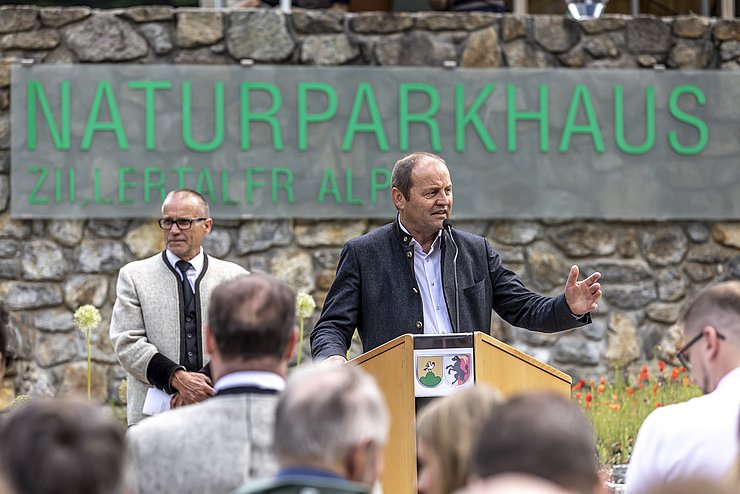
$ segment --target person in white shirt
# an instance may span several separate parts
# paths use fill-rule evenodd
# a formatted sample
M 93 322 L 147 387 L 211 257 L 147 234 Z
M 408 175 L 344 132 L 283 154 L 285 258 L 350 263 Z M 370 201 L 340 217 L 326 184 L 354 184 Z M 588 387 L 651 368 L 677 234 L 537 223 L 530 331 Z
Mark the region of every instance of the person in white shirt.
M 628 469 L 625 490 L 626 494 L 642 494 L 662 484 L 684 479 L 701 478 L 719 480 L 728 474 L 738 453 L 737 429 L 740 410 L 740 281 L 727 281 L 704 288 L 685 310 L 679 321 L 682 328 L 685 344 L 679 351 L 678 356 L 683 365 L 689 369 L 692 381 L 703 388 L 705 395 L 685 402 L 656 409 L 646 418 L 639 431 Z

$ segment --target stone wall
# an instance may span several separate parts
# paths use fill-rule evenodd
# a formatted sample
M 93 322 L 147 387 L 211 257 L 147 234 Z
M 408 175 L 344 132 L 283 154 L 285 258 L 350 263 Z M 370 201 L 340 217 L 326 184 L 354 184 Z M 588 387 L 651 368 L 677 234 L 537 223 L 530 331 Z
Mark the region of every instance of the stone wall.
M 118 366 L 107 335 L 118 269 L 125 263 L 161 250 L 161 235 L 155 221 L 16 221 L 9 217 L 9 60 L 30 58 L 39 63 L 95 63 L 106 62 L 194 64 L 235 64 L 246 58 L 261 63 L 439 66 L 450 59 L 469 67 L 653 67 L 740 70 L 740 22 L 700 18 L 609 17 L 580 24 L 560 17 L 475 14 L 352 14 L 301 10 L 286 16 L 275 10 L 208 10 L 143 7 L 117 11 L 98 11 L 85 8 L 40 8 L 0 7 L 0 297 L 12 312 L 12 344 L 19 359 L 7 385 L 11 393 L 50 395 L 86 387 L 85 345 L 73 326 L 72 313 L 80 304 L 91 303 L 101 308 L 104 322 L 92 338 L 93 391 L 97 400 L 119 402 L 118 387 L 125 374 Z M 544 293 L 559 292 L 572 262 L 603 273 L 604 300 L 589 327 L 559 335 L 543 335 L 512 328 L 496 319 L 494 334 L 538 358 L 581 378 L 601 374 L 612 366 L 670 358 L 680 337 L 673 325 L 682 304 L 704 284 L 723 279 L 740 277 L 740 222 L 523 222 L 480 220 L 456 225 L 488 237 L 507 262 L 531 287 Z M 252 270 L 266 270 L 313 294 L 320 305 L 332 280 L 342 243 L 379 225 L 368 221 L 218 221 L 205 246 L 211 254 L 233 260 Z

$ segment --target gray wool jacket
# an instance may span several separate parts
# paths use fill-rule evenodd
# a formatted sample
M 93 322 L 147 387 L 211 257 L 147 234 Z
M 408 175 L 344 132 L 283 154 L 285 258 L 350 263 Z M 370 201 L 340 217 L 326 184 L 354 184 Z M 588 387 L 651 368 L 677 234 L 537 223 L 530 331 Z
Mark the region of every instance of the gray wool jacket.
M 110 322 L 110 337 L 119 362 L 128 374 L 127 397 L 127 416 L 129 426 L 143 419 L 142 410 L 148 388 L 155 385 L 169 393 L 169 378 L 178 367 L 180 357 L 182 328 L 184 324 L 183 295 L 180 277 L 168 263 L 164 252 L 149 258 L 132 262 L 120 269 L 117 282 L 117 297 Z M 236 264 L 205 255 L 203 271 L 196 281 L 196 316 L 199 333 L 201 360 L 205 366 L 210 360 L 205 352 L 202 331 L 207 319 L 208 309 L 211 293 L 216 286 L 237 276 L 249 273 L 244 268 Z

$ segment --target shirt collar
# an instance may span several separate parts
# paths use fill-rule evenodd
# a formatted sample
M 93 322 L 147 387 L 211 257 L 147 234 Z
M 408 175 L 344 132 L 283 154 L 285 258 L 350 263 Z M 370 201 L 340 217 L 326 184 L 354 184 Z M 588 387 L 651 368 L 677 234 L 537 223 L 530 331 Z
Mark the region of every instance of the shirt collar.
M 199 253 L 192 259 L 188 262 L 192 265 L 198 275 L 201 273 L 204 265 L 204 252 L 201 246 Z M 173 268 L 176 267 L 176 263 L 182 259 L 177 256 L 167 249 L 166 252 L 167 259 L 170 264 Z
M 399 226 L 404 233 L 408 234 L 411 238 L 410 242 L 415 248 L 417 250 L 421 249 L 421 244 L 415 240 L 408 230 L 404 227 L 400 219 L 400 214 L 396 216 L 398 217 L 398 222 Z M 442 235 L 443 230 L 439 230 L 437 236 L 433 242 L 429 252 L 431 253 L 439 243 Z
M 284 378 L 274 372 L 264 371 L 237 371 L 223 376 L 215 383 L 214 388 L 217 392 L 223 389 L 246 386 L 258 387 L 258 388 L 275 390 L 279 392 L 283 391 L 285 387 L 285 382 Z

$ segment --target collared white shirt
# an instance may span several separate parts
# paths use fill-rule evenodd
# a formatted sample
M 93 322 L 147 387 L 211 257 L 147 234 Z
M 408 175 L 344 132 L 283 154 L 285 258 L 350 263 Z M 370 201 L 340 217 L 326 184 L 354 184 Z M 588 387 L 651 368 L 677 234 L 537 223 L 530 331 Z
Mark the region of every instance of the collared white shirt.
M 447 334 L 453 331 L 445 300 L 442 282 L 441 243 L 442 231 L 440 230 L 428 253 L 424 252 L 420 243 L 412 238 L 410 244 L 414 250 L 414 273 L 422 300 L 424 320 L 424 334 Z M 400 228 L 406 233 L 411 235 L 401 222 L 399 217 Z
M 721 480 L 733 465 L 738 453 L 738 424 L 740 417 L 740 367 L 737 367 L 722 378 L 713 392 L 684 402 L 656 409 L 644 421 L 639 431 L 628 469 L 625 488 L 625 494 L 639 494 L 647 492 L 657 485 L 676 480 L 698 477 Z
M 195 282 L 198 278 L 203 270 L 204 262 L 204 254 L 201 246 L 200 252 L 192 259 L 188 261 L 192 266 L 186 273 L 192 289 L 195 294 Z M 182 275 L 180 271 L 176 266 L 176 262 L 183 260 L 168 250 L 166 250 L 167 261 L 171 264 L 182 280 Z
M 285 379 L 276 373 L 265 371 L 238 371 L 227 374 L 215 382 L 214 389 L 217 391 L 230 388 L 248 386 L 266 389 L 275 390 L 279 392 L 283 391 L 285 387 Z

